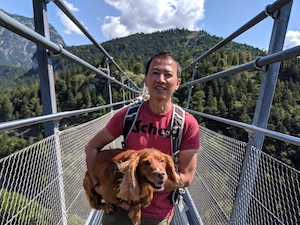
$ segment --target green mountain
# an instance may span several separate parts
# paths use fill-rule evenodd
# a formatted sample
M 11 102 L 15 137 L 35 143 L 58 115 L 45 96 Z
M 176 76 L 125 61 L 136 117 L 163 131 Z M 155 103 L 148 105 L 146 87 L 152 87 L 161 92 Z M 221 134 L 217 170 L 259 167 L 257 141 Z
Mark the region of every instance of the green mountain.
M 140 64 L 144 65 L 150 57 L 159 52 L 164 50 L 172 52 L 180 61 L 183 66 L 184 66 L 191 62 L 210 48 L 222 40 L 220 37 L 213 36 L 204 31 L 191 31 L 184 29 L 171 29 L 164 31 L 160 31 L 149 34 L 140 33 L 121 38 L 114 39 L 110 41 L 102 43 L 102 45 L 113 58 L 128 70 L 133 71 L 138 68 L 141 67 Z M 76 55 L 79 55 L 90 62 L 94 62 L 101 61 L 103 56 L 97 48 L 91 45 L 85 45 L 79 46 L 70 47 L 69 50 Z M 221 50 L 224 53 L 232 51 L 233 49 L 239 52 L 245 52 L 254 56 L 259 55 L 263 55 L 266 53 L 256 48 L 254 48 L 248 45 L 242 44 L 238 44 L 233 42 Z

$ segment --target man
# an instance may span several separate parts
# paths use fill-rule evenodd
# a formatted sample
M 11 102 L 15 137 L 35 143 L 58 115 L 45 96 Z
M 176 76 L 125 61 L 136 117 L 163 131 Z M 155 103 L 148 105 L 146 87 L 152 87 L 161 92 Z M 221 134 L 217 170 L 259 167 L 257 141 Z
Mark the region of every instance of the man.
M 172 95 L 178 88 L 181 82 L 181 67 L 177 60 L 170 54 L 166 52 L 162 52 L 152 57 L 146 65 L 146 73 L 144 81 L 150 95 L 150 99 L 142 104 L 134 126 L 132 130 L 128 135 L 125 148 L 130 149 L 139 150 L 145 148 L 156 148 L 167 154 L 172 155 L 172 151 L 170 142 L 170 138 L 161 131 L 170 130 L 173 108 Z M 196 151 L 200 148 L 199 137 L 199 128 L 198 123 L 192 115 L 186 112 L 185 115 L 185 120 L 179 154 L 178 171 L 181 181 L 181 185 L 185 187 L 189 185 L 192 181 L 195 173 L 197 156 Z M 116 113 L 106 126 L 96 134 L 86 146 L 86 158 L 88 171 L 97 192 L 97 182 L 91 169 L 93 166 L 94 160 L 99 150 L 122 134 L 123 130 L 123 123 L 127 108 L 127 107 Z M 142 209 L 142 214 L 141 225 L 167 225 L 171 224 L 174 208 L 169 196 L 170 192 L 180 187 L 171 185 L 171 182 L 166 182 L 164 191 L 154 193 L 154 197 L 150 205 L 146 208 Z M 122 208 L 118 207 L 114 212 L 104 215 L 103 221 L 103 225 L 130 225 L 132 224 L 127 215 L 125 204 Z

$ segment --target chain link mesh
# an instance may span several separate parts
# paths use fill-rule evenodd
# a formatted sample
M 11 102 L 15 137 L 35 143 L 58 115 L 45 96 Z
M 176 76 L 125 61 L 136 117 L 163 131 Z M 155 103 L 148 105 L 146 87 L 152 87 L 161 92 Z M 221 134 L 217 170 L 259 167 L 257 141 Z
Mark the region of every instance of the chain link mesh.
M 200 127 L 201 132 L 200 139 L 202 149 L 198 151 L 197 164 L 197 169 L 195 177 L 192 183 L 188 188 L 204 224 L 212 224 L 216 225 L 221 224 L 228 224 L 230 217 L 237 187 L 239 182 L 239 173 L 242 165 L 242 161 L 245 153 L 245 148 L 246 144 L 231 138 L 226 137 L 220 134 L 214 132 L 204 127 Z
M 226 225 L 230 223 L 236 197 L 237 190 L 239 186 L 240 175 L 247 146 L 245 142 L 242 142 L 222 135 L 205 128 L 201 127 L 201 135 L 200 137 L 202 149 L 198 152 L 197 170 L 195 178 L 192 184 L 188 188 L 204 225 Z M 262 152 L 252 146 L 250 148 L 250 157 L 246 171 L 246 178 L 251 176 L 255 179 L 250 190 L 249 188 L 250 184 L 246 182 L 242 184 L 242 194 L 236 210 L 237 218 L 230 224 L 243 225 L 265 225 L 282 224 L 291 225 L 300 224 L 300 172 Z M 260 155 L 258 167 L 254 166 L 257 161 L 257 155 Z
M 22 225 L 31 224 L 84 224 L 89 215 L 91 209 L 88 203 L 82 184 L 84 174 L 86 170 L 85 155 L 85 146 L 91 137 L 105 125 L 111 117 L 110 112 L 100 118 L 78 126 L 60 132 L 0 160 L 0 203 L 0 224 L 18 224 Z
M 272 224 L 276 225 L 282 224 L 291 225 L 300 224 L 300 172 L 292 168 L 270 156 L 251 146 L 251 153 L 249 163 L 246 169 L 246 175 L 250 177 L 254 173 L 256 173 L 255 181 L 251 193 L 249 190 L 250 182 L 245 182 L 243 185 L 242 194 L 243 198 L 241 198 L 239 206 L 237 210 L 237 217 L 233 224 L 240 224 L 245 222 L 247 224 Z M 258 154 L 261 154 L 257 170 L 253 171 L 255 167 Z M 248 213 L 244 219 L 242 216 L 248 208 Z M 250 201 L 248 204 L 248 197 Z

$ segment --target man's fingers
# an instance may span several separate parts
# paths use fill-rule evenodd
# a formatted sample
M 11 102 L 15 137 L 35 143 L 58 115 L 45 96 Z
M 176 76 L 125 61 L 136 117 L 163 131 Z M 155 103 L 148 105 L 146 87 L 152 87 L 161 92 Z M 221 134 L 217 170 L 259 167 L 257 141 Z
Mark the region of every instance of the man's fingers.
M 125 210 L 128 211 L 130 207 L 130 205 L 128 205 L 132 202 L 130 200 L 129 202 L 123 201 L 122 204 L 121 202 L 119 206 Z

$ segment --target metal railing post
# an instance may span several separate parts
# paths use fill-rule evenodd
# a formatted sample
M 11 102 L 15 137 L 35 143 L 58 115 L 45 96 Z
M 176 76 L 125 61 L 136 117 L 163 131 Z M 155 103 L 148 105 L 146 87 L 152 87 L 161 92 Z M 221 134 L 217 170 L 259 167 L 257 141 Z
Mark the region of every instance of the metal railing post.
M 55 88 L 53 70 L 52 62 L 50 56 L 50 52 L 43 47 L 37 45 L 36 57 L 38 64 L 38 72 L 40 80 L 41 94 L 43 110 L 43 114 L 45 115 L 57 113 L 57 109 L 55 92 Z M 38 0 L 33 0 L 34 16 L 35 27 L 35 31 L 42 35 L 50 41 L 50 33 L 48 21 L 47 12 L 46 2 Z M 45 128 L 45 136 L 49 136 L 55 133 L 56 127 L 54 122 L 50 121 L 44 124 Z
M 66 198 L 66 197 L 64 189 L 63 167 L 62 157 L 61 144 L 59 135 L 59 131 L 58 130 L 55 134 L 55 146 L 56 154 L 55 152 L 56 157 L 57 173 L 58 180 L 59 199 L 62 217 L 62 219 L 61 220 L 63 225 L 68 225 L 67 218 Z
M 131 90 L 130 92 L 129 90 L 127 95 L 129 100 L 131 100 Z M 127 81 L 128 88 L 129 87 L 131 87 L 130 83 Z
M 193 88 L 195 87 L 193 85 L 189 87 L 189 93 L 187 103 L 186 108 L 189 108 L 190 100 Z M 192 81 L 194 81 L 195 73 L 197 68 L 197 64 L 199 63 L 195 63 L 194 65 L 192 77 Z
M 108 81 L 109 97 L 109 104 L 112 104 L 113 99 L 112 98 L 112 93 L 111 82 L 109 79 Z M 109 62 L 110 64 L 110 61 L 107 57 L 106 59 L 106 63 L 107 75 L 110 76 L 111 76 Z M 111 107 L 110 110 L 111 111 L 114 109 Z
M 256 177 L 261 155 L 261 151 L 264 141 L 265 135 L 258 133 L 254 133 L 249 139 L 244 160 L 238 189 L 235 200 L 232 214 L 230 224 L 246 224 L 247 214 Z M 266 128 L 267 126 L 275 90 L 280 66 L 280 62 L 277 62 L 264 67 L 264 72 L 258 99 L 252 124 L 255 126 L 262 128 Z M 288 24 L 290 14 L 292 6 L 292 1 L 270 16 L 275 19 L 272 31 L 272 34 L 269 46 L 269 50 L 268 54 L 272 54 L 277 52 L 282 51 Z M 259 150 L 252 152 L 252 146 Z M 266 14 L 267 12 L 267 6 L 266 8 Z
M 40 85 L 42 101 L 44 115 L 53 114 L 57 113 L 57 109 L 56 100 L 54 78 L 52 62 L 50 56 L 50 52 L 43 47 L 37 45 L 37 50 L 36 54 L 38 65 L 38 71 L 40 79 Z M 45 136 L 49 136 L 55 134 L 55 142 L 56 158 L 57 168 L 56 172 L 59 178 L 57 186 L 59 193 L 60 211 L 62 218 L 62 224 L 67 225 L 67 220 L 65 199 L 64 188 L 62 165 L 61 156 L 61 152 L 60 143 L 58 135 L 58 121 L 49 121 L 45 123 Z M 35 25 L 35 31 L 42 35 L 47 39 L 50 40 L 50 33 L 48 20 L 47 13 L 47 8 L 45 0 L 42 1 L 38 0 L 33 0 L 34 17 Z
M 122 87 L 122 91 L 123 101 L 125 101 L 125 91 L 124 87 Z M 124 76 L 122 73 L 121 80 L 121 81 L 124 86 Z

